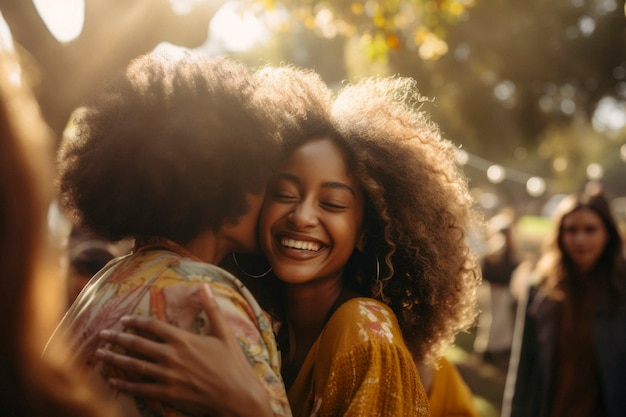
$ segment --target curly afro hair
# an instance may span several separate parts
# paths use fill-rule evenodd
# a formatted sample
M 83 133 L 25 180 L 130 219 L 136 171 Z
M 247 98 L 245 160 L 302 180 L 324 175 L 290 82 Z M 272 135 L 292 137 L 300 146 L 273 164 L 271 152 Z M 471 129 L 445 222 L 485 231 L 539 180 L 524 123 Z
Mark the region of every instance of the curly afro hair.
M 351 260 L 354 277 L 360 287 L 368 289 L 369 295 L 388 304 L 397 316 L 406 341 L 416 360 L 428 362 L 435 360 L 452 341 L 458 332 L 466 329 L 474 322 L 477 312 L 475 294 L 480 281 L 479 263 L 470 250 L 467 237 L 470 227 L 481 221 L 473 206 L 466 180 L 456 165 L 455 149 L 452 143 L 442 138 L 438 128 L 419 107 L 426 101 L 419 95 L 414 79 L 398 77 L 372 77 L 342 88 L 333 104 L 333 117 L 341 136 L 350 171 L 358 180 L 368 197 L 364 221 L 365 247 L 362 253 L 356 253 Z
M 63 205 L 76 219 L 78 224 L 112 241 L 128 238 L 164 237 L 185 244 L 206 230 L 216 230 L 228 222 L 234 222 L 248 210 L 245 194 L 261 192 L 279 155 L 280 145 L 271 112 L 281 110 L 267 105 L 256 94 L 258 82 L 244 65 L 222 57 L 212 58 L 189 52 L 176 55 L 162 51 L 144 55 L 134 60 L 122 75 L 110 83 L 104 91 L 76 112 L 58 152 L 58 185 Z

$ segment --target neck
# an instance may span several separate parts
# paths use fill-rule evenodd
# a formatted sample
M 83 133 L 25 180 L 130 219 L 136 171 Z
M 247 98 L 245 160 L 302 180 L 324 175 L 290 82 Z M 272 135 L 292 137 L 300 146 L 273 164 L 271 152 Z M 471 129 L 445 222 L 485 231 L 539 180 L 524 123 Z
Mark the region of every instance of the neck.
M 197 237 L 184 246 L 190 253 L 199 258 L 204 262 L 211 264 L 218 265 L 228 253 L 220 244 L 220 239 L 214 232 L 208 231 L 202 233 Z
M 294 285 L 287 285 L 285 296 L 285 305 L 290 344 L 290 356 L 303 352 L 306 354 L 321 332 L 336 301 L 339 297 L 343 289 L 342 279 L 333 281 Z
M 287 285 L 285 291 L 285 312 L 289 351 L 283 353 L 283 360 L 282 373 L 286 387 L 289 388 L 295 379 L 309 351 L 321 333 L 325 325 L 332 308 L 344 289 L 342 279 L 331 282 L 322 282 L 294 285 Z

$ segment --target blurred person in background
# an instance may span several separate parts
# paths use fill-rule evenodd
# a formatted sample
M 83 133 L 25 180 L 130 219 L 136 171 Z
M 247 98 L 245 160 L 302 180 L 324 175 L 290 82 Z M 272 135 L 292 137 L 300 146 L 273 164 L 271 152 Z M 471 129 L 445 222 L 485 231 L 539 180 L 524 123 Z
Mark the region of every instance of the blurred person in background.
M 12 46 L 12 40 L 0 37 L 0 249 L 0 304 L 3 310 L 0 320 L 1 341 L 0 346 L 0 415 L 9 417 L 49 417 L 70 416 L 93 417 L 117 416 L 115 407 L 108 404 L 82 379 L 80 371 L 67 363 L 67 349 L 52 357 L 40 357 L 43 345 L 62 314 L 64 303 L 64 287 L 59 263 L 60 249 L 46 227 L 47 211 L 52 199 L 52 139 L 49 129 L 42 120 L 36 103 Z
M 626 410 L 626 272 L 622 248 L 623 242 L 607 199 L 596 190 L 568 196 L 557 206 L 554 216 L 554 228 L 533 273 L 533 279 L 525 296 L 519 301 L 514 339 L 503 401 L 502 417 L 623 417 Z
M 514 223 L 514 215 L 508 211 L 502 211 L 491 218 L 488 223 L 484 254 L 481 260 L 481 265 L 483 281 L 478 293 L 478 299 L 480 311 L 476 336 L 473 347 L 475 352 L 481 355 L 484 360 L 489 361 L 504 357 L 508 358 L 513 338 L 514 318 L 514 300 L 510 288 L 511 277 L 519 262 L 517 257 L 513 235 Z
M 105 239 L 99 237 L 82 228 L 74 226 L 71 230 L 67 245 L 66 255 L 67 255 L 66 277 L 67 281 L 67 307 L 69 307 L 92 277 L 110 261 L 115 258 L 129 253 L 133 244 L 132 240 L 123 240 L 119 242 L 111 242 Z

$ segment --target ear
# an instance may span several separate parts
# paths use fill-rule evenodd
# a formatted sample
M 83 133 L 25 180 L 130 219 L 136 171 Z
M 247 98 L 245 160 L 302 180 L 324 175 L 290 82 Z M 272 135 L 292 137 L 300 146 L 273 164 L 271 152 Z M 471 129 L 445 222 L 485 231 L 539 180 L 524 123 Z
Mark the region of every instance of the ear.
M 366 241 L 366 236 L 364 231 L 361 231 L 361 233 L 358 239 L 357 238 L 356 248 L 359 252 L 363 252 L 364 250 L 365 245 Z

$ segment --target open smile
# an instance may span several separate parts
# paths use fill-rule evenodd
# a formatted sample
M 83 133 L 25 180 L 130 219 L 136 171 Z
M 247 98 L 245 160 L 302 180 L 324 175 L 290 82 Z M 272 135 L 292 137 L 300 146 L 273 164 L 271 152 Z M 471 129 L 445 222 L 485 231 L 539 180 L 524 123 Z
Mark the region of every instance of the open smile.
M 281 237 L 279 240 L 281 246 L 285 247 L 285 248 L 298 250 L 310 252 L 315 252 L 319 251 L 323 246 L 319 243 L 311 241 L 298 240 L 290 238 L 285 237 Z

